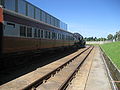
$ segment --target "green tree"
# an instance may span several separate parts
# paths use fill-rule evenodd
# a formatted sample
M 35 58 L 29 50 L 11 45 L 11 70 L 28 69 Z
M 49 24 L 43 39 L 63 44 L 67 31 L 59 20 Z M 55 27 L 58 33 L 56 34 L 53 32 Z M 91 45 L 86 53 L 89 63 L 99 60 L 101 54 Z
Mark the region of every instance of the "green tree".
M 115 41 L 120 41 L 120 31 L 116 32 L 116 34 L 114 36 Z
M 107 36 L 108 40 L 113 40 L 113 36 L 114 35 L 110 34 Z
M 97 37 L 96 38 L 95 36 L 94 41 L 97 41 Z

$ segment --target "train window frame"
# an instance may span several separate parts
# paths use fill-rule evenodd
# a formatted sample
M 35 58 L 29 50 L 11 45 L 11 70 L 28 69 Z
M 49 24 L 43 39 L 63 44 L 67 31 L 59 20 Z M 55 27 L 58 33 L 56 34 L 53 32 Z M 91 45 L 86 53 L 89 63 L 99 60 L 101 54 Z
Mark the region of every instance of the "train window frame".
M 20 31 L 19 35 L 20 33 L 20 37 L 26 37 L 27 36 L 26 27 L 25 25 L 20 25 L 19 29 Z M 23 28 L 25 29 L 23 33 L 21 33 L 21 27 L 25 27 Z M 23 29 L 22 28 L 22 30 L 23 30 Z M 23 34 L 23 35 L 22 36 L 22 34 Z
M 30 38 L 32 37 L 32 27 L 28 26 L 26 28 L 27 35 L 26 36 Z M 30 29 L 30 30 L 29 30 Z M 30 32 L 29 32 L 30 31 Z
M 34 28 L 34 38 L 37 38 L 38 36 L 37 31 L 38 33 L 38 29 L 36 28 Z
M 58 40 L 60 40 L 60 34 L 58 32 Z
M 51 39 L 51 32 L 49 30 L 48 34 L 48 38 Z
M 35 19 L 40 21 L 40 9 L 36 7 L 34 7 L 34 11 L 35 15 L 34 14 Z
M 44 30 L 42 29 L 40 29 L 41 33 L 41 35 L 40 35 L 43 40 L 44 37 Z
M 47 37 L 46 32 L 48 31 L 44 30 L 44 35 L 46 39 Z
M 62 40 L 62 34 L 60 34 L 60 40 Z
M 41 14 L 42 16 L 42 22 L 45 22 L 45 11 L 42 10 Z
M 55 38 L 57 41 L 57 33 L 55 33 Z
M 58 33 L 56 33 L 56 40 L 58 40 Z
M 41 38 L 41 31 L 42 30 L 38 29 L 38 38 Z
M 45 11 L 45 23 L 47 23 L 47 13 Z
M 64 40 L 64 36 L 66 35 L 62 34 L 62 40 Z
M 7 25 L 11 27 L 15 28 L 15 23 L 9 22 L 7 22 Z
M 44 33 L 45 39 L 49 39 L 48 34 L 49 34 L 48 30 L 44 30 Z
M 16 12 L 16 0 L 11 0 L 11 1 L 10 0 L 4 0 L 4 8 L 8 9 L 8 10 L 11 10 Z M 10 3 L 10 2 L 12 2 Z M 10 2 L 9 2 L 10 1 Z M 9 4 L 9 5 L 8 5 Z
M 34 14 L 35 10 L 35 6 L 28 2 L 26 2 L 27 6 L 27 16 L 31 17 L 29 18 L 34 18 L 35 16 L 35 12 Z
M 52 38 L 54 41 L 55 37 L 55 32 L 52 32 Z
M 26 15 L 27 10 L 25 9 L 27 9 L 26 2 L 23 0 L 18 0 L 17 4 L 18 3 L 16 6 L 17 6 L 17 12 L 23 15 Z

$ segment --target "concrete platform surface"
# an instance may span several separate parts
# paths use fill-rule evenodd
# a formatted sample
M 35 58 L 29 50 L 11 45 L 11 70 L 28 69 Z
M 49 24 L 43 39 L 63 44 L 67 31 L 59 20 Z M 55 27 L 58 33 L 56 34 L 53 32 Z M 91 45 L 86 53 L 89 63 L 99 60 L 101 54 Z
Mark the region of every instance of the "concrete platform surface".
M 101 56 L 99 47 L 95 47 L 93 51 L 92 50 L 93 57 L 92 55 L 90 56 L 89 57 L 83 64 L 78 73 L 76 76 L 76 78 L 72 80 L 71 85 L 66 89 L 69 90 L 112 90 L 110 84 L 109 80 L 107 75 L 106 68 L 103 61 Z

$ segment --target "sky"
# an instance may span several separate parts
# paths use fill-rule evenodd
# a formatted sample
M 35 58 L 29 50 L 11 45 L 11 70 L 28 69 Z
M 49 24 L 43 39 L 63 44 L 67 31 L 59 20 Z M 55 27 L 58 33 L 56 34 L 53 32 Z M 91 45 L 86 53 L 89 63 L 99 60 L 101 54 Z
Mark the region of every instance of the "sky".
M 99 38 L 102 37 L 106 38 L 108 34 L 113 34 L 113 35 L 118 31 L 120 30 L 120 0 L 25 0 L 27 1 L 38 7 L 52 15 L 59 19 L 67 24 L 68 24 L 68 31 L 72 32 L 72 33 L 76 32 L 79 33 L 85 37 L 95 37 Z

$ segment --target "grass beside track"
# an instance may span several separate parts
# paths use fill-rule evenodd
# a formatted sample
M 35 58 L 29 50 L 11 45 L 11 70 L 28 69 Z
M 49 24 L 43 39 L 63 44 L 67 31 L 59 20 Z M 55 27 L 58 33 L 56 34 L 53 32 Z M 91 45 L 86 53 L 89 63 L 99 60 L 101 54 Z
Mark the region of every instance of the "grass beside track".
M 117 66 L 120 70 L 120 42 L 112 42 L 114 43 L 109 43 L 100 45 L 104 50 L 105 52 L 112 60 Z

